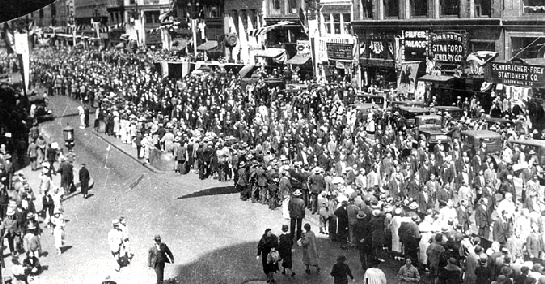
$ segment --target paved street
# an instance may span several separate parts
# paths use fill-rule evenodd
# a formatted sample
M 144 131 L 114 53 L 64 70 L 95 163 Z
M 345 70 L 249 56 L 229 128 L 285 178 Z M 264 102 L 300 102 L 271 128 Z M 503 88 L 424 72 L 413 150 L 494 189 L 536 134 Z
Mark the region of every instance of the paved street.
M 42 283 L 99 283 L 108 274 L 120 284 L 129 283 L 154 283 L 155 278 L 154 271 L 147 268 L 147 250 L 153 243 L 153 236 L 159 233 L 175 255 L 175 265 L 167 265 L 166 278 L 175 277 L 182 283 L 244 283 L 254 280 L 266 280 L 261 268 L 261 261 L 256 260 L 257 242 L 266 228 L 272 228 L 275 234 L 279 234 L 281 225 L 290 222 L 282 219 L 280 210 L 271 211 L 264 205 L 241 202 L 229 184 L 210 179 L 202 181 L 194 174 L 180 176 L 173 173 L 155 173 L 97 136 L 92 129 L 80 130 L 76 107 L 77 103 L 65 97 L 50 97 L 50 106 L 57 118 L 53 121 L 42 124 L 41 129 L 62 145 L 62 130 L 68 122 L 75 128 L 76 170 L 82 162 L 86 163 L 95 182 L 90 199 L 84 200 L 81 195 L 70 197 L 65 201 L 66 235 L 68 250 L 61 256 L 54 254 L 53 239 L 47 230 L 41 243 L 49 254 L 41 260 L 48 267 L 41 277 Z M 135 257 L 130 265 L 117 273 L 108 265 L 111 261 L 107 240 L 107 234 L 111 225 L 111 220 L 122 216 L 127 218 Z M 294 258 L 296 278 L 291 280 L 278 273 L 277 277 L 278 283 L 333 283 L 329 273 L 336 257 L 341 251 L 337 244 L 332 244 L 325 235 L 318 234 L 318 243 L 321 253 L 322 275 L 304 276 L 300 248 L 296 247 Z M 359 284 L 364 273 L 359 266 L 357 252 L 352 250 L 345 252 Z M 391 283 L 400 264 L 388 262 L 382 265 Z M 33 187 L 38 189 L 37 178 L 38 173 L 25 169 Z M 310 220 L 314 230 L 318 231 L 316 220 Z M 41 195 L 36 203 L 41 210 Z M 54 182 L 58 184 L 60 178 L 56 177 Z

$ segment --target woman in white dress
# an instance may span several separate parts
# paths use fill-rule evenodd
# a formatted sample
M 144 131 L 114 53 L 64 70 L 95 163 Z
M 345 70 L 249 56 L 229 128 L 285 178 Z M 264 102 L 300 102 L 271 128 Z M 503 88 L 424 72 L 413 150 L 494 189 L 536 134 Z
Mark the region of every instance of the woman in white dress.
M 55 208 L 54 216 L 51 218 L 51 222 L 53 225 L 54 244 L 57 251 L 58 255 L 62 255 L 62 247 L 64 246 L 64 242 L 65 232 L 64 233 L 65 222 L 64 217 L 59 209 Z
M 398 234 L 398 230 L 401 225 L 403 221 L 403 217 L 401 216 L 402 210 L 401 208 L 396 208 L 394 211 L 394 215 L 390 223 L 390 229 L 392 236 L 392 253 L 393 251 L 396 255 L 397 254 L 396 258 L 400 256 L 402 252 L 402 247 L 400 239 Z

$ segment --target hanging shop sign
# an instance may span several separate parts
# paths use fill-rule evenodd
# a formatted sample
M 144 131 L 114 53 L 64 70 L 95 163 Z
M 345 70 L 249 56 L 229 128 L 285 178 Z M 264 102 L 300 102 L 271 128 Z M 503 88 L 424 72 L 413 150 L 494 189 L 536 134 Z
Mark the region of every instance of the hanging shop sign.
M 533 87 L 536 88 L 541 87 L 545 87 L 545 66 L 529 65 L 519 63 L 509 62 L 501 63 L 503 62 L 490 62 L 485 70 L 485 76 L 488 83 L 502 83 L 507 85 Z
M 297 40 L 296 43 L 296 49 L 297 55 L 308 57 L 310 57 L 311 51 L 310 45 L 310 41 L 308 40 Z
M 429 50 L 431 54 L 437 62 L 446 63 L 457 64 L 461 64 L 466 56 L 467 46 L 467 34 L 462 33 L 448 32 L 439 32 L 437 33 L 432 33 L 430 37 L 430 50 Z
M 330 60 L 347 60 L 352 61 L 353 59 L 353 54 L 354 44 L 347 44 L 331 43 L 327 43 L 327 55 Z
M 402 57 L 402 61 L 425 61 L 428 53 L 429 35 L 427 31 L 403 31 L 402 44 L 402 49 L 403 49 L 401 53 Z

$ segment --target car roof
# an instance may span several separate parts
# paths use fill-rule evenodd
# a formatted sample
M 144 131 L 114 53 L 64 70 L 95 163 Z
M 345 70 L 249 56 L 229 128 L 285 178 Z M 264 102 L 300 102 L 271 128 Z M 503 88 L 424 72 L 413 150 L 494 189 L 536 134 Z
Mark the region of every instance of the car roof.
M 461 132 L 462 135 L 472 136 L 478 138 L 493 138 L 500 137 L 502 136 L 498 133 L 493 131 L 487 130 L 466 130 Z
M 532 139 L 528 140 L 510 140 L 507 142 L 514 143 L 524 145 L 534 146 L 541 147 L 545 148 L 545 140 L 537 140 Z
M 439 115 L 430 114 L 428 115 L 422 115 L 416 116 L 417 118 L 426 119 L 441 119 L 441 116 Z
M 402 110 L 409 112 L 420 113 L 429 113 L 431 109 L 419 107 L 401 106 L 400 105 L 399 109 Z
M 460 111 L 464 111 L 460 108 L 455 106 L 435 106 L 436 109 L 443 110 L 447 110 Z

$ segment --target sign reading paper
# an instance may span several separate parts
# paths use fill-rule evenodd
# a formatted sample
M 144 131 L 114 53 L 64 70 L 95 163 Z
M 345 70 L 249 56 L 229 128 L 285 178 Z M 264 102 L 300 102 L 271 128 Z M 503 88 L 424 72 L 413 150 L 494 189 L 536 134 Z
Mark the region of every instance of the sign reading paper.
M 507 62 L 508 63 L 490 62 L 487 67 L 485 75 L 487 82 L 502 83 L 507 85 L 533 87 L 545 87 L 545 66 L 529 65 L 524 64 Z
M 436 33 L 431 35 L 430 53 L 432 54 L 437 62 L 458 64 L 462 63 L 466 55 L 467 45 L 467 35 L 465 34 L 449 32 L 443 32 L 441 33 Z
M 353 52 L 354 44 L 347 44 L 331 43 L 327 43 L 327 55 L 330 60 L 347 60 L 352 61 L 353 59 Z

